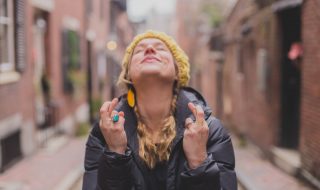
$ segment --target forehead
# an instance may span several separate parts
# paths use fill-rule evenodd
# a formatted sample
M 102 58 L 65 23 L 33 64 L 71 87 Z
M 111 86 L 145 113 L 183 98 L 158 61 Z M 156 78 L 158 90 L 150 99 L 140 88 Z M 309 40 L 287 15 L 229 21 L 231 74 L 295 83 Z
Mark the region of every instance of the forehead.
M 137 45 L 137 46 L 141 46 L 154 45 L 165 45 L 165 44 L 162 40 L 155 38 L 148 38 L 141 40 Z

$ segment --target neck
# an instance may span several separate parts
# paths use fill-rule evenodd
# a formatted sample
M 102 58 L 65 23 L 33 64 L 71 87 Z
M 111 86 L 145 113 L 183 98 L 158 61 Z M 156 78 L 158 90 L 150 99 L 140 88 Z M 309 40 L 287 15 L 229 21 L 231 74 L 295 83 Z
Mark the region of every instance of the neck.
M 170 114 L 171 104 L 173 96 L 173 85 L 163 84 L 154 84 L 147 86 L 135 86 L 136 92 L 137 105 L 141 116 L 144 123 L 148 128 L 150 132 L 156 135 L 160 130 L 163 126 L 163 122 Z

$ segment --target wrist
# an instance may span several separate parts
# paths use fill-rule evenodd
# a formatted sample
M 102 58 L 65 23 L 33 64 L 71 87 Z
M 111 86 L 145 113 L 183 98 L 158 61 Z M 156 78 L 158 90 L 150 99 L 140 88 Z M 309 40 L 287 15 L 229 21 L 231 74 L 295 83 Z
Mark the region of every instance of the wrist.
M 122 149 L 124 148 L 115 148 L 109 147 L 109 149 L 112 153 L 113 152 L 120 154 L 125 155 L 125 152 L 126 148 Z
M 188 159 L 188 165 L 190 169 L 194 169 L 200 166 L 207 158 L 207 154 L 202 154 L 192 159 Z

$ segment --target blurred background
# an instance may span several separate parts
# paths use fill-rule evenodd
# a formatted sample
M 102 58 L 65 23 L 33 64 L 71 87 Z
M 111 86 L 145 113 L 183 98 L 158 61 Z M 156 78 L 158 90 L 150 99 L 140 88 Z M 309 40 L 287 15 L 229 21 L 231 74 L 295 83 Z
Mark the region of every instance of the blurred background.
M 126 47 L 135 35 L 149 29 L 160 30 L 172 35 L 189 56 L 191 65 L 191 86 L 201 92 L 213 110 L 213 114 L 224 122 L 224 126 L 231 132 L 236 156 L 236 168 L 240 189 L 260 190 L 305 189 L 320 189 L 320 36 L 320 0 L 136 0 L 0 0 L 0 190 L 81 190 L 85 142 L 92 123 L 97 119 L 102 102 L 122 94 L 115 84 L 121 68 L 121 60 Z

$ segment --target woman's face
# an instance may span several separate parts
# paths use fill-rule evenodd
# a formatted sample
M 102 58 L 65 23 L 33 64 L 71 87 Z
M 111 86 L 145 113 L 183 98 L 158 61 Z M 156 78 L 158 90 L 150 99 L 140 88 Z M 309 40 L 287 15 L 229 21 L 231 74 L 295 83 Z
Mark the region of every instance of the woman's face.
M 172 82 L 177 78 L 174 60 L 171 52 L 165 44 L 165 43 L 158 39 L 154 38 L 148 38 L 140 41 L 137 45 L 134 50 L 131 58 L 131 62 L 129 66 L 129 76 L 133 83 L 137 81 L 152 79 L 159 79 L 163 81 L 167 81 Z

